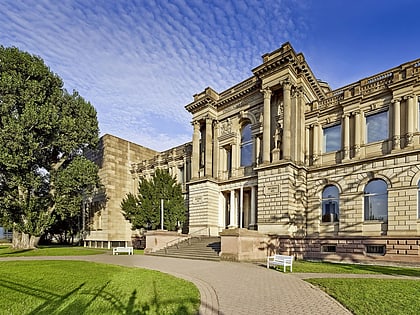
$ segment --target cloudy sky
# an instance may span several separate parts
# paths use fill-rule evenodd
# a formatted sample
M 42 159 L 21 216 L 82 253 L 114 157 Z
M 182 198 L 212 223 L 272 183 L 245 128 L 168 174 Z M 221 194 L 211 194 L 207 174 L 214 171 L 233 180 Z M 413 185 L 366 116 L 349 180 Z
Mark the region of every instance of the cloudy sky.
M 316 76 L 336 88 L 420 57 L 420 2 L 413 0 L 388 1 L 384 0 L 312 0 L 155 0 L 0 0 L 0 45 L 16 47 L 42 57 L 47 65 L 63 79 L 67 90 L 76 90 L 97 109 L 101 134 L 109 133 L 156 150 L 165 150 L 192 140 L 191 116 L 183 107 L 192 101 L 192 96 L 209 86 L 220 92 L 253 75 L 251 69 L 261 64 L 261 56 L 280 47 L 282 43 L 289 41 L 297 52 L 303 52 Z

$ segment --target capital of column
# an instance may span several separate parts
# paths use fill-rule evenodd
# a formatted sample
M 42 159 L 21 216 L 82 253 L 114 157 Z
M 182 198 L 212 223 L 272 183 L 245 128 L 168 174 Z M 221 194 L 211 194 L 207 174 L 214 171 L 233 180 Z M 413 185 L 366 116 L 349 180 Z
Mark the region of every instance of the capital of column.
M 213 124 L 214 119 L 210 117 L 207 117 L 205 118 L 206 124 Z
M 392 99 L 391 103 L 393 104 L 401 102 L 401 98 L 396 98 Z
M 284 90 L 291 90 L 292 86 L 292 83 L 288 80 L 290 79 L 286 79 L 286 80 L 280 82 L 280 83 L 282 86 Z
M 293 89 L 291 89 L 291 96 L 294 98 L 298 98 L 302 96 L 303 94 L 303 88 L 301 87 L 297 87 Z
M 413 99 L 415 97 L 412 95 L 406 95 L 402 98 L 405 100 Z
M 270 88 L 268 87 L 266 87 L 262 89 L 261 88 L 260 92 L 263 93 L 264 97 L 264 99 L 268 99 L 271 98 L 272 92 Z

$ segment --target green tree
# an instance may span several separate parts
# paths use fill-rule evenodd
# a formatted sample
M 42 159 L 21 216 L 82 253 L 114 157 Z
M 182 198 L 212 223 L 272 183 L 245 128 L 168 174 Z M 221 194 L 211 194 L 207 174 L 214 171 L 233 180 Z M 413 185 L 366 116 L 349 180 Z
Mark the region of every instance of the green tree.
M 155 173 L 149 180 L 145 179 L 140 179 L 137 197 L 130 193 L 122 200 L 121 207 L 124 215 L 132 224 L 133 229 L 143 228 L 150 229 L 155 229 L 160 228 L 161 220 L 161 199 L 164 203 L 164 228 L 171 231 L 176 230 L 178 224 L 185 222 L 186 214 L 186 209 L 181 186 L 174 177 L 171 176 L 167 170 L 163 170 L 157 169 Z
M 62 80 L 47 67 L 41 58 L 22 51 L 15 47 L 7 48 L 0 46 L 0 219 L 2 224 L 13 231 L 13 246 L 19 248 L 31 248 L 37 245 L 39 238 L 54 221 L 56 215 L 63 217 L 81 210 L 80 198 L 82 194 L 91 194 L 98 184 L 97 169 L 92 162 L 83 157 L 85 150 L 96 148 L 99 132 L 95 109 L 76 92 L 70 94 L 64 89 Z

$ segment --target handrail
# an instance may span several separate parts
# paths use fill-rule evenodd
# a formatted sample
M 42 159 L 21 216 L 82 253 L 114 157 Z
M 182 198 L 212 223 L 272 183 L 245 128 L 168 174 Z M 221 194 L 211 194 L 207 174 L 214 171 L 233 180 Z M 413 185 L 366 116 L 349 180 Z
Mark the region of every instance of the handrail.
M 167 253 L 167 249 L 170 245 L 172 243 L 176 243 L 174 244 L 179 250 L 179 244 L 183 242 L 188 241 L 188 245 L 191 245 L 191 241 L 190 240 L 195 236 L 192 236 L 205 230 L 208 230 L 208 235 L 210 238 L 210 229 L 209 227 L 205 227 L 190 234 L 189 233 L 187 237 L 179 237 L 170 241 L 166 242 L 164 249 L 165 249 L 165 253 Z M 201 240 L 202 233 L 201 235 L 200 233 L 199 238 Z

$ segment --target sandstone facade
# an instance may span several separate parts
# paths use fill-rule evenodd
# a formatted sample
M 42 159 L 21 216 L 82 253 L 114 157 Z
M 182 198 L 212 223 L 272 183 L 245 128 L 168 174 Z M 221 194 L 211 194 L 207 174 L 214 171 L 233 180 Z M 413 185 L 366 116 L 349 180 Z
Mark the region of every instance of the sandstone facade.
M 419 205 L 420 177 L 420 58 L 335 90 L 314 76 L 302 53 L 296 53 L 288 42 L 277 50 L 264 55 L 262 64 L 252 70 L 253 76 L 219 94 L 210 87 L 194 96 L 194 101 L 185 107 L 192 115 L 192 142 L 159 154 L 144 149 L 138 157 L 127 155 L 127 148 L 119 158 L 125 174 L 117 185 L 124 194 L 132 190 L 133 178 L 149 177 L 155 167 L 167 168 L 183 183 L 189 213 L 188 232 L 218 235 L 222 232 L 222 252 L 224 234 L 229 236 L 230 244 L 234 234 L 240 241 L 242 233 L 231 233 L 236 229 L 255 230 L 275 247 L 264 247 L 302 257 L 360 260 L 383 260 L 420 262 L 420 209 Z M 253 257 L 248 253 L 239 253 L 238 257 Z M 124 221 L 116 223 L 123 228 Z M 118 237 L 128 237 L 128 232 Z M 225 256 L 237 255 L 226 252 Z M 108 170 L 109 179 L 113 176 Z

